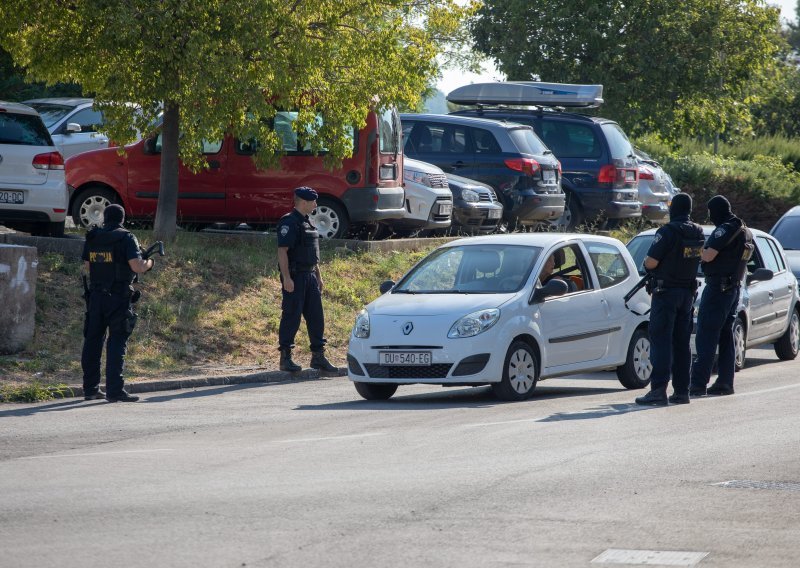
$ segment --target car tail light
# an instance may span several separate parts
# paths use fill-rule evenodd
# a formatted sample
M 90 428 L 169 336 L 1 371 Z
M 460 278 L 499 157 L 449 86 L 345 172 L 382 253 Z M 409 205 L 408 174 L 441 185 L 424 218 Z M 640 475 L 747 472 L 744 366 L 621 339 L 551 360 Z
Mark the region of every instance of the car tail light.
M 639 180 L 655 180 L 654 173 L 649 168 L 645 167 L 639 167 Z
M 639 178 L 637 169 L 630 169 L 618 168 L 612 164 L 608 164 L 601 167 L 598 177 L 598 183 L 604 183 L 611 184 L 611 188 L 615 189 L 632 188 L 636 187 Z
M 62 155 L 58 152 L 51 152 L 49 153 L 39 154 L 33 157 L 32 166 L 37 169 L 52 170 L 64 170 L 64 160 Z
M 557 161 L 557 163 L 559 179 L 561 179 L 562 175 L 562 165 L 560 161 Z
M 531 158 L 510 158 L 510 159 L 503 160 L 507 167 L 515 171 L 523 172 L 528 175 L 533 175 L 539 171 L 540 165 L 537 161 Z

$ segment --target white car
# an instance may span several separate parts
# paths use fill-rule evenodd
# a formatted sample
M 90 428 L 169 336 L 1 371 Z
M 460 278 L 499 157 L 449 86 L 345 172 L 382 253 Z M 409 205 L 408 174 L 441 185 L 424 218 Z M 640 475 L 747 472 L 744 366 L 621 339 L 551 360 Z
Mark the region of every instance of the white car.
M 453 202 L 453 196 L 449 188 L 447 178 L 442 170 L 434 165 L 404 157 L 403 162 L 403 175 L 405 195 L 405 211 L 403 217 L 385 221 L 383 225 L 399 236 L 410 236 L 418 231 L 437 230 L 449 228 L 452 222 Z
M 23 104 L 0 101 L 0 222 L 10 228 L 26 231 L 38 236 L 63 236 L 67 209 L 68 197 L 63 158 L 55 146 L 38 113 L 33 109 Z
M 386 292 L 359 313 L 352 331 L 348 351 L 348 375 L 361 396 L 370 400 L 391 398 L 400 384 L 420 383 L 453 386 L 490 384 L 498 397 L 507 400 L 528 399 L 540 379 L 615 368 L 621 383 L 628 388 L 644 388 L 650 380 L 648 320 L 649 298 L 642 290 L 631 299 L 629 310 L 623 299 L 640 278 L 627 248 L 616 239 L 585 234 L 532 233 L 474 237 L 456 240 L 441 246 L 413 267 L 396 285 L 389 281 L 380 287 Z M 550 256 L 561 256 L 564 260 L 554 273 L 557 277 L 542 285 L 539 277 Z
M 109 139 L 107 135 L 101 132 L 105 121 L 102 111 L 93 110 L 93 99 L 87 98 L 45 98 L 28 100 L 23 103 L 35 109 L 41 116 L 52 137 L 54 143 L 58 147 L 65 159 L 79 153 L 108 147 Z

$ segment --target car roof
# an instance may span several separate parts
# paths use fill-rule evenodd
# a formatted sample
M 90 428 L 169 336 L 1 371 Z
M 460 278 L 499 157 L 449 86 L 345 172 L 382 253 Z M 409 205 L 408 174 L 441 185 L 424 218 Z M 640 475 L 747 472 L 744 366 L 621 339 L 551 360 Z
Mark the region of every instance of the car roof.
M 530 129 L 530 126 L 511 122 L 499 122 L 496 120 L 467 116 L 463 116 L 450 114 L 446 115 L 436 114 L 420 114 L 400 113 L 401 120 L 414 120 L 435 121 L 445 123 L 468 125 L 489 129 L 494 128 L 506 129 L 511 128 L 523 128 Z
M 800 205 L 791 208 L 782 215 L 782 219 L 784 217 L 789 217 L 800 216 Z
M 55 104 L 76 107 L 85 104 L 93 104 L 93 98 L 79 98 L 57 97 L 55 98 L 41 98 L 24 101 L 26 104 L 33 103 L 38 103 Z
M 640 236 L 650 236 L 655 234 L 658 229 L 656 228 L 652 228 L 641 232 L 634 236 L 634 238 Z M 706 236 L 710 235 L 716 227 L 713 225 L 701 225 Z M 767 236 L 768 234 L 767 232 L 754 228 L 748 227 L 754 235 Z
M 558 244 L 578 240 L 578 241 L 589 240 L 596 242 L 603 242 L 614 245 L 624 249 L 624 245 L 617 239 L 611 237 L 582 233 L 515 233 L 503 235 L 492 235 L 469 237 L 455 240 L 441 246 L 482 245 L 488 244 L 499 245 L 516 245 L 541 247 L 546 249 Z
M 16 113 L 21 114 L 38 115 L 39 113 L 34 109 L 24 104 L 4 101 L 0 101 L 0 108 L 3 111 Z

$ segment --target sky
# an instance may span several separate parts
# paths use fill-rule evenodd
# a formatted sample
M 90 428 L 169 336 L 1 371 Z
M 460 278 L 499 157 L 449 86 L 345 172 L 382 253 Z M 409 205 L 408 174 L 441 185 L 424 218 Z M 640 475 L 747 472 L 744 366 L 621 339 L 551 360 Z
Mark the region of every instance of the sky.
M 457 87 L 473 83 L 497 81 L 504 80 L 504 75 L 497 70 L 491 61 L 486 61 L 483 65 L 483 71 L 479 74 L 463 71 L 459 69 L 451 70 L 444 70 L 442 79 L 437 84 L 439 90 L 443 92 L 445 95 Z M 768 0 L 768 4 L 779 6 L 781 9 L 781 20 L 793 21 L 796 20 L 796 15 L 795 10 L 797 6 L 797 0 Z

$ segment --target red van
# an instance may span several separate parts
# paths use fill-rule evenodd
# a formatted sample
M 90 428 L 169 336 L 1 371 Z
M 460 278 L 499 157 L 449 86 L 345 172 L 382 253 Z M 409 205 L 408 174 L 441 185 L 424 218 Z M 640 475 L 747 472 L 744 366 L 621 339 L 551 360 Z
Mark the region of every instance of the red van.
M 287 111 L 278 112 L 273 124 L 283 143 L 285 153 L 278 169 L 258 170 L 253 160 L 253 144 L 228 136 L 221 140 L 205 142 L 202 149 L 209 168 L 195 174 L 181 164 L 179 176 L 178 213 L 179 224 L 196 228 L 216 222 L 235 223 L 243 222 L 259 228 L 275 222 L 292 209 L 293 189 L 299 186 L 310 186 L 320 194 L 313 221 L 324 238 L 341 238 L 360 225 L 404 216 L 404 192 L 402 184 L 402 154 L 400 122 L 395 109 L 378 112 L 370 112 L 365 128 L 353 133 L 353 156 L 344 160 L 340 169 L 332 171 L 324 167 L 322 155 L 315 156 L 301 145 L 291 125 L 298 113 Z M 159 188 L 161 137 L 160 132 L 128 146 L 123 157 L 113 148 L 85 152 L 69 158 L 66 163 L 67 182 L 70 190 L 69 211 L 76 225 L 86 227 L 102 223 L 103 209 L 112 202 L 123 205 L 128 219 L 148 220 L 155 216 Z

